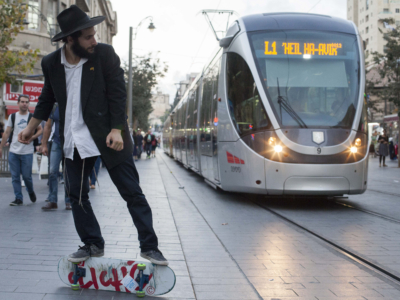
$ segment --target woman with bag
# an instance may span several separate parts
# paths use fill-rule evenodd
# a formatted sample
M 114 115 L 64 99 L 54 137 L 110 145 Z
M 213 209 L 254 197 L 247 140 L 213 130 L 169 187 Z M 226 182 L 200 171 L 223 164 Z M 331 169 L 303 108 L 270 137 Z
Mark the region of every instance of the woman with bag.
M 152 141 L 152 153 L 151 151 L 152 157 L 155 157 L 155 151 L 158 143 L 157 140 L 153 134 L 154 139 Z
M 382 135 L 379 135 L 378 139 L 379 145 L 379 167 L 381 167 L 382 157 L 383 159 L 383 167 L 387 167 L 387 165 L 385 163 L 385 158 L 388 154 L 388 136 L 386 135 L 386 131 L 384 128 Z

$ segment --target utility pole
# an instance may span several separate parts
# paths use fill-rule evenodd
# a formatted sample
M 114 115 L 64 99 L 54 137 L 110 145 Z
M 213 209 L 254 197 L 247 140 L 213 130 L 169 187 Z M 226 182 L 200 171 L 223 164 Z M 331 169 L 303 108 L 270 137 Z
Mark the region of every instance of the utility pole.
M 131 26 L 129 29 L 129 64 L 128 83 L 128 110 L 129 128 L 131 129 L 133 128 L 132 113 L 132 35 L 133 29 Z
M 129 62 L 128 83 L 128 110 L 129 128 L 131 129 L 133 128 L 132 113 L 132 61 L 132 40 L 136 38 L 139 27 L 141 26 L 143 21 L 147 19 L 150 19 L 150 24 L 148 28 L 152 33 L 155 28 L 152 21 L 153 21 L 152 16 L 148 16 L 141 21 L 135 29 L 135 33 L 133 37 L 133 27 L 129 27 Z

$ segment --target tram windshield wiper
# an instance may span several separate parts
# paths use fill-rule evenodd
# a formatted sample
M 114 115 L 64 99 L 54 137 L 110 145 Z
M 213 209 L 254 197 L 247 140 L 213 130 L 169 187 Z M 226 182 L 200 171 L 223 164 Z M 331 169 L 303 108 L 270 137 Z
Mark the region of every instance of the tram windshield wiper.
M 279 80 L 277 76 L 278 97 L 277 100 L 280 107 L 280 115 L 281 121 L 283 124 L 282 115 L 282 108 L 291 116 L 293 120 L 294 120 L 298 123 L 301 128 L 308 128 L 306 124 L 294 110 L 291 106 L 289 102 L 282 96 L 281 97 L 280 91 Z

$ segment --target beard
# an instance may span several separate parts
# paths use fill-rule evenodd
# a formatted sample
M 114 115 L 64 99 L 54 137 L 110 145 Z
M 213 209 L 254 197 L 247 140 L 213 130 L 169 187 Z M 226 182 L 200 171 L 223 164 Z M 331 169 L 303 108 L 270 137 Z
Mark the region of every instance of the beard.
M 93 57 L 95 53 L 96 52 L 91 53 L 84 48 L 80 45 L 78 39 L 75 39 L 73 45 L 72 43 L 71 49 L 75 55 L 81 58 L 84 58 L 89 59 Z M 94 49 L 94 48 L 95 47 L 91 48 Z

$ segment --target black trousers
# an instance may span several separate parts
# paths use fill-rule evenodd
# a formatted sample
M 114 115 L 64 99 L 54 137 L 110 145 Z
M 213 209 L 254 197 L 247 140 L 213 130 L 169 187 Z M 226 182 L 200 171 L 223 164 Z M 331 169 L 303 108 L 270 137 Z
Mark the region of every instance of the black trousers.
M 99 224 L 94 214 L 89 198 L 89 176 L 94 166 L 97 157 L 92 157 L 82 160 L 77 150 L 75 148 L 73 160 L 65 159 L 65 186 L 70 197 L 75 226 L 79 236 L 84 244 L 93 244 L 102 249 L 104 248 L 104 240 L 102 236 Z M 153 227 L 152 212 L 150 207 L 139 185 L 139 176 L 133 161 L 133 157 L 131 155 L 126 161 L 111 169 L 107 169 L 112 180 L 123 199 L 127 202 L 127 206 L 138 232 L 138 237 L 142 251 L 154 250 L 158 248 L 158 239 Z M 79 205 L 80 194 L 82 191 L 81 198 L 83 207 Z M 82 170 L 83 172 L 83 182 L 82 179 Z

